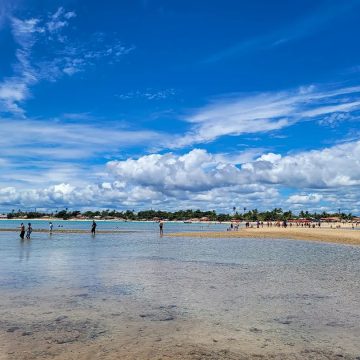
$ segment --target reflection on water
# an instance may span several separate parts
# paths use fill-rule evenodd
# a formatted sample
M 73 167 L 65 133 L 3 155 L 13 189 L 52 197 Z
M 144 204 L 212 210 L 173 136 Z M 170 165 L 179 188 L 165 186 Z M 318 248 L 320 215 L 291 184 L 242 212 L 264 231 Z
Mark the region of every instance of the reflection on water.
M 160 238 L 156 228 L 138 233 L 116 234 L 97 234 L 94 239 L 90 234 L 58 234 L 34 233 L 32 240 L 19 241 L 17 233 L 0 233 L 0 349 L 4 348 L 9 359 L 48 357 L 63 354 L 64 358 L 70 358 L 69 351 L 81 354 L 89 345 L 95 354 L 101 353 L 105 359 L 123 353 L 130 358 L 151 357 L 152 350 L 174 358 L 199 358 L 234 359 L 241 355 L 262 355 L 267 357 L 281 353 L 283 357 L 325 359 L 342 357 L 353 359 L 360 355 L 358 340 L 360 332 L 360 248 L 298 241 L 241 239 Z M 88 358 L 98 358 L 88 353 Z
M 20 239 L 20 249 L 19 258 L 20 262 L 25 260 L 28 261 L 30 256 L 31 240 L 29 239 Z

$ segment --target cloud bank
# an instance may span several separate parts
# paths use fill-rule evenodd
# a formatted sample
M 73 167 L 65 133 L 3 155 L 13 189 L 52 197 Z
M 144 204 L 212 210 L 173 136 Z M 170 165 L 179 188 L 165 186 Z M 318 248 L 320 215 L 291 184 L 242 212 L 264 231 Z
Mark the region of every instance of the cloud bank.
M 177 155 L 172 153 L 147 155 L 134 159 L 130 158 L 122 161 L 109 161 L 108 166 L 107 181 L 79 187 L 64 183 L 50 186 L 46 189 L 17 191 L 12 186 L 0 189 L 0 203 L 21 206 L 29 206 L 35 203 L 45 207 L 58 206 L 95 206 L 102 207 L 116 204 L 122 207 L 158 206 L 172 208 L 180 208 L 186 206 L 229 210 L 233 206 L 253 208 L 257 207 L 261 209 L 281 205 L 295 209 L 306 206 L 317 209 L 326 209 L 333 206 L 335 202 L 344 209 L 357 212 L 356 201 L 359 201 L 360 175 L 360 140 L 323 149 L 284 156 L 277 154 L 267 153 L 250 162 L 235 164 L 231 161 L 226 161 L 225 155 L 212 154 L 202 149 L 195 149 L 183 155 Z M 286 198 L 280 194 L 282 187 L 292 188 L 293 194 Z

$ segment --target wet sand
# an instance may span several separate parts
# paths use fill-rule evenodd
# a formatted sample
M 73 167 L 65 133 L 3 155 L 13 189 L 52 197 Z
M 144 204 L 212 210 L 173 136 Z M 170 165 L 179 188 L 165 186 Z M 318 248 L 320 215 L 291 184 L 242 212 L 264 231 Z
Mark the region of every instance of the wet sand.
M 175 237 L 193 237 L 216 238 L 251 238 L 288 239 L 314 241 L 353 245 L 360 245 L 360 230 L 321 228 L 314 228 L 290 227 L 286 228 L 270 227 L 259 228 L 242 228 L 237 231 L 211 232 L 202 231 L 200 232 L 183 232 L 166 234 L 166 236 Z
M 168 262 L 163 264 L 166 270 L 177 275 L 168 276 L 149 261 L 141 261 L 138 266 L 148 268 L 148 276 L 133 267 L 129 272 L 129 262 L 116 267 L 120 274 L 130 272 L 132 277 L 142 278 L 145 296 L 140 299 L 133 290 L 125 286 L 121 289 L 110 286 L 71 288 L 58 287 L 10 291 L 5 297 L 1 293 L 0 326 L 0 360 L 13 360 L 55 359 L 60 360 L 171 359 L 200 359 L 237 360 L 274 359 L 293 360 L 314 359 L 318 360 L 357 359 L 357 338 L 360 332 L 353 329 L 359 315 L 352 321 L 331 313 L 319 322 L 326 322 L 327 332 L 316 324 L 313 329 L 306 327 L 318 310 L 332 299 L 317 292 L 301 294 L 301 285 L 293 299 L 289 299 L 288 308 L 275 308 L 284 301 L 285 295 L 262 294 L 260 304 L 257 291 L 251 295 L 254 302 L 250 309 L 244 300 L 238 299 L 238 290 L 231 296 L 226 282 L 236 279 L 238 272 L 236 267 L 226 268 L 226 276 L 221 265 L 212 269 L 210 275 L 208 266 L 204 264 L 179 265 Z M 299 300 L 302 305 L 308 304 L 305 316 L 296 310 Z M 191 273 L 197 274 L 197 280 L 188 280 Z M 176 281 L 176 287 L 167 284 L 171 278 Z M 275 305 L 271 310 L 266 308 L 269 300 Z M 282 279 L 285 283 L 293 281 L 291 277 Z M 347 311 L 345 302 L 343 311 Z M 262 287 L 267 283 L 265 278 Z M 235 319 L 231 319 L 236 311 Z

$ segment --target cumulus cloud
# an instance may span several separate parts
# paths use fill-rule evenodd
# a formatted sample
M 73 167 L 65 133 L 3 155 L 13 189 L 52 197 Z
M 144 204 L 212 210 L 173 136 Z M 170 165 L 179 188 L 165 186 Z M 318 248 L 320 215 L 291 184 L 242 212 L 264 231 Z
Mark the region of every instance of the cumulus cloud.
M 149 186 L 162 191 L 182 190 L 201 191 L 222 187 L 247 184 L 270 184 L 300 188 L 314 188 L 325 189 L 339 187 L 360 185 L 360 141 L 329 147 L 328 148 L 284 156 L 272 153 L 263 154 L 254 161 L 236 165 L 226 161 L 226 158 L 211 154 L 201 149 L 195 149 L 184 155 L 176 155 L 172 153 L 147 155 L 136 159 L 129 159 L 122 161 L 113 161 L 108 163 L 109 170 L 122 180 L 144 186 Z
M 47 208 L 66 207 L 75 207 L 77 208 L 86 206 L 94 208 L 109 207 L 113 207 L 115 203 L 119 205 L 126 206 L 139 205 L 141 202 L 155 200 L 161 195 L 155 192 L 150 189 L 133 187 L 131 192 L 115 183 L 91 184 L 81 187 L 77 187 L 67 183 L 62 183 L 54 185 L 41 189 L 31 189 L 19 190 L 13 187 L 0 188 L 0 204 L 4 205 L 20 207 L 34 207 L 34 206 Z
M 51 208 L 57 206 L 99 207 L 126 206 L 136 207 L 143 206 L 158 206 L 165 208 L 199 207 L 213 209 L 226 209 L 235 202 L 248 206 L 253 202 L 261 198 L 265 205 L 269 199 L 275 199 L 279 193 L 274 187 L 264 186 L 260 184 L 238 184 L 240 170 L 233 164 L 224 162 L 216 155 L 210 154 L 204 150 L 196 149 L 181 156 L 169 153 L 164 155 L 156 154 L 145 156 L 135 160 L 113 161 L 108 163 L 109 174 L 103 174 L 107 181 L 96 183 L 74 185 L 75 181 L 51 185 L 46 187 L 31 189 L 16 189 L 11 186 L 1 189 L 0 204 L 11 206 L 39 206 Z M 74 168 L 73 172 L 75 177 L 80 177 Z M 226 158 L 222 153 L 221 158 Z M 37 182 L 31 182 L 33 186 Z
M 319 150 L 315 150 L 282 157 L 272 155 L 270 159 L 261 158 L 254 162 L 242 165 L 242 169 L 248 176 L 251 181 L 259 181 L 263 183 L 275 184 L 289 186 L 295 188 L 305 188 L 322 189 L 360 185 L 360 141 L 356 141 Z
M 133 159 L 128 159 L 124 161 L 113 161 L 108 163 L 109 170 L 122 180 L 144 186 L 155 188 L 163 192 L 178 190 L 200 191 L 209 190 L 213 188 L 235 185 L 239 181 L 238 176 L 240 172 L 238 168 L 234 165 L 216 161 L 213 155 L 201 149 L 195 149 L 184 155 L 180 156 L 170 153 L 162 155 L 158 154 L 147 155 L 135 160 Z
M 291 195 L 287 200 L 288 203 L 293 204 L 312 204 L 320 202 L 323 198 L 323 196 L 322 194 L 312 193 L 310 194 L 299 194 Z
M 49 209 L 58 207 L 81 208 L 131 208 L 142 209 L 152 207 L 164 209 L 199 208 L 212 210 L 213 209 L 229 212 L 234 205 L 250 207 L 257 206 L 261 201 L 261 206 L 270 207 L 278 197 L 278 193 L 276 189 L 268 187 L 253 185 L 245 186 L 240 188 L 234 187 L 214 189 L 195 193 L 187 190 L 179 190 L 166 193 L 154 188 L 115 181 L 96 184 L 89 184 L 82 186 L 77 186 L 67 183 L 61 183 L 43 188 L 31 189 L 19 189 L 11 186 L 0 188 L 0 202 L 1 206 L 27 208 L 40 207 Z
M 252 161 L 239 164 L 227 160 L 225 155 L 211 154 L 201 149 L 195 149 L 184 155 L 176 155 L 172 153 L 147 155 L 136 159 L 129 159 L 122 161 L 113 161 L 108 163 L 108 168 L 115 177 L 124 183 L 152 189 L 174 199 L 201 201 L 208 202 L 212 204 L 216 203 L 216 198 L 220 203 L 231 203 L 232 199 L 238 199 L 242 196 L 241 203 L 247 203 L 251 200 L 256 202 L 258 206 L 263 207 L 265 203 L 276 205 L 279 201 L 288 206 L 303 204 L 323 206 L 322 202 L 334 203 L 343 202 L 345 189 L 352 192 L 360 187 L 360 140 L 323 149 L 284 156 L 272 153 L 263 154 Z M 300 192 L 306 189 L 312 190 L 317 189 L 323 193 L 310 192 L 291 195 L 288 199 L 279 196 L 277 192 L 283 188 L 291 188 Z M 351 209 L 349 200 L 346 207 Z M 355 202 L 351 205 L 354 210 Z
M 146 155 L 138 158 L 119 161 L 109 161 L 107 167 L 108 173 L 104 172 L 102 181 L 80 184 L 66 182 L 36 189 L 15 190 L 11 185 L 2 189 L 0 204 L 16 204 L 23 206 L 54 206 L 60 204 L 71 206 L 106 207 L 152 207 L 172 208 L 197 207 L 230 211 L 232 206 L 263 209 L 279 206 L 296 210 L 304 206 L 310 209 L 327 210 L 340 207 L 354 212 L 358 210 L 360 179 L 360 141 L 317 150 L 282 156 L 271 153 L 263 154 L 252 161 L 238 164 L 232 162 L 233 158 L 227 161 L 224 154 L 212 154 L 202 149 L 195 149 L 183 155 L 171 153 Z M 285 188 L 291 188 L 295 193 L 285 197 L 280 192 Z
M 236 136 L 245 134 L 269 132 L 282 129 L 301 121 L 319 121 L 323 118 L 328 118 L 333 114 L 341 113 L 342 120 L 360 110 L 360 87 L 357 86 L 323 90 L 314 86 L 309 86 L 287 91 L 238 96 L 216 99 L 210 104 L 199 109 L 185 119 L 191 127 L 187 134 L 178 138 L 173 146 L 181 147 L 199 143 L 210 142 L 222 136 Z

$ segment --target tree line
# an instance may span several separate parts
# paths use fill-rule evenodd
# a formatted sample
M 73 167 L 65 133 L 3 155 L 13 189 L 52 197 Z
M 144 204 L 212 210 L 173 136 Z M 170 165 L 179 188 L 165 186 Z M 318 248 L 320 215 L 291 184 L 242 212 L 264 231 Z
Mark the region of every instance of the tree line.
M 50 217 L 67 220 L 76 218 L 103 219 L 146 220 L 157 220 L 161 219 L 171 221 L 175 220 L 182 221 L 188 221 L 192 219 L 207 219 L 210 221 L 217 221 L 221 222 L 234 220 L 247 221 L 280 221 L 300 218 L 319 221 L 321 218 L 334 217 L 338 217 L 343 220 L 351 220 L 355 217 L 350 213 L 347 214 L 339 211 L 335 213 L 321 212 L 321 213 L 305 211 L 300 211 L 296 216 L 291 210 L 284 211 L 280 208 L 275 208 L 270 211 L 259 211 L 256 209 L 246 211 L 246 207 L 242 212 L 237 211 L 234 206 L 231 213 L 218 213 L 214 210 L 210 211 L 192 210 L 192 209 L 173 211 L 147 210 L 136 212 L 132 210 L 121 211 L 113 210 L 86 211 L 82 212 L 78 210 L 72 211 L 66 209 L 53 212 L 46 212 L 13 210 L 7 214 L 7 219 L 21 218 L 25 218 L 29 219 Z

